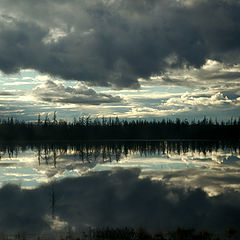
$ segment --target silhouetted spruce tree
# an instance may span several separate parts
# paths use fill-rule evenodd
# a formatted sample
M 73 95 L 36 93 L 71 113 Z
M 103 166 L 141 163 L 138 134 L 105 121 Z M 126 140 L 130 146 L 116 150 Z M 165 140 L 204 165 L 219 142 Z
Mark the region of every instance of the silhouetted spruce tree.
M 102 117 L 101 119 L 97 118 L 93 119 L 89 116 L 76 119 L 72 122 L 67 122 L 63 120 L 57 120 L 56 112 L 54 112 L 52 121 L 50 121 L 48 112 L 46 115 L 43 123 L 39 114 L 36 122 L 21 122 L 12 118 L 0 120 L 0 141 L 15 141 L 22 140 L 26 141 L 39 140 L 89 140 L 112 139 L 185 139 L 201 139 L 238 140 L 240 135 L 240 118 L 227 121 L 221 121 L 220 124 L 217 120 L 213 121 L 204 117 L 203 120 L 193 121 L 189 123 L 187 119 L 182 120 L 178 118 L 174 121 L 169 119 L 157 120 L 153 120 L 149 121 L 140 119 L 135 120 L 131 120 L 115 118 L 108 118 Z

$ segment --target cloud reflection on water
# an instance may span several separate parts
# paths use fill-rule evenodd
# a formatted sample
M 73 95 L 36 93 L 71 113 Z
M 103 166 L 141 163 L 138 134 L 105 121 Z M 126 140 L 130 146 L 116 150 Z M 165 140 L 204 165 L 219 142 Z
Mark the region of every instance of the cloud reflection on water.
M 240 207 L 238 203 L 240 199 L 240 158 L 239 147 L 232 145 L 219 145 L 219 143 L 175 142 L 133 142 L 129 143 L 101 143 L 95 144 L 89 143 L 74 145 L 41 145 L 37 144 L 32 146 L 1 146 L 0 179 L 2 186 L 0 190 L 0 232 L 25 232 L 29 233 L 55 231 L 72 229 L 78 231 L 91 227 L 136 227 L 143 226 L 150 230 L 168 229 L 181 226 L 220 231 L 230 226 L 240 228 Z
M 57 224 L 55 228 L 62 228 L 62 230 L 72 229 L 78 231 L 91 227 L 120 227 L 124 226 L 133 227 L 143 226 L 150 230 L 169 229 L 181 226 L 182 227 L 201 229 L 209 229 L 215 231 L 222 231 L 230 226 L 240 229 L 240 208 L 239 203 L 240 197 L 240 193 L 230 189 L 226 192 L 219 194 L 218 196 L 210 197 L 200 188 L 194 189 L 188 189 L 171 186 L 159 181 L 153 181 L 149 178 L 140 178 L 140 169 L 116 169 L 109 171 L 90 172 L 86 175 L 81 177 L 63 179 L 54 183 L 45 184 L 38 188 L 30 190 L 22 189 L 18 186 L 14 185 L 6 185 L 0 189 L 0 232 L 20 232 L 24 231 L 28 233 L 50 231 L 54 228 L 53 223 Z
M 239 190 L 240 153 L 237 145 L 227 145 L 211 142 L 159 142 L 146 142 L 98 143 L 96 144 L 90 143 L 71 145 L 38 144 L 31 146 L 1 146 L 0 176 L 0 184 L 11 183 L 19 184 L 24 188 L 33 188 L 37 187 L 41 184 L 49 182 L 53 180 L 82 176 L 86 174 L 90 171 L 94 172 L 97 171 L 110 170 L 114 168 L 140 168 L 141 172 L 140 177 L 150 177 L 155 180 L 160 180 L 165 183 L 176 186 L 190 188 L 202 188 L 210 195 L 216 195 L 229 189 Z

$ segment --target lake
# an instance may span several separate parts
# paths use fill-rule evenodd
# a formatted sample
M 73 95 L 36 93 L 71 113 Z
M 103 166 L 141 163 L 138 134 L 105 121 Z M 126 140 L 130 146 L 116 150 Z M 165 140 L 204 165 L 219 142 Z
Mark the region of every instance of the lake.
M 104 142 L 64 143 L 0 144 L 0 232 L 12 233 L 23 232 L 34 234 L 55 231 L 81 231 L 85 229 L 103 227 L 144 227 L 150 231 L 165 230 L 180 227 L 202 229 L 208 229 L 218 232 L 229 227 L 240 228 L 240 148 L 239 143 L 204 141 L 115 141 Z

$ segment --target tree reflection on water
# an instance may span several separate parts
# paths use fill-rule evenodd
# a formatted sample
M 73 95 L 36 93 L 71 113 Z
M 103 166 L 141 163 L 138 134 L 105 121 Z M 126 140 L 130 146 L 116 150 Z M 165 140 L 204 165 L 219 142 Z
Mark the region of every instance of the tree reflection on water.
M 145 157 L 153 155 L 162 155 L 172 153 L 180 155 L 189 152 L 201 153 L 205 155 L 214 151 L 223 150 L 227 150 L 235 153 L 240 151 L 240 146 L 238 142 L 206 141 L 124 141 L 120 142 L 116 141 L 108 142 L 104 142 L 61 143 L 47 143 L 15 144 L 0 144 L 0 158 L 7 155 L 10 158 L 18 156 L 19 152 L 23 152 L 31 150 L 36 152 L 37 158 L 39 165 L 44 163 L 48 165 L 50 163 L 56 166 L 58 159 L 64 155 L 67 159 L 70 155 L 74 159 L 89 163 L 93 161 L 119 161 L 123 156 L 126 157 L 130 154 L 138 154 Z
M 221 231 L 231 227 L 236 229 L 240 228 L 240 209 L 239 205 L 240 195 L 240 180 L 239 176 L 240 166 L 240 148 L 238 143 L 209 141 L 129 141 L 113 142 L 52 143 L 18 144 L 0 144 L 0 151 L 1 158 L 0 166 L 2 186 L 0 190 L 0 232 L 14 233 L 18 232 L 37 233 L 56 231 L 81 231 L 90 227 L 95 229 L 109 227 L 115 228 L 128 227 L 135 229 L 142 226 L 150 231 L 158 231 L 159 229 L 194 228 L 198 230 L 207 229 L 214 231 Z M 21 179 L 22 183 L 37 182 L 32 188 L 26 189 L 19 184 L 12 184 L 17 177 Z M 74 177 L 69 173 L 77 173 Z

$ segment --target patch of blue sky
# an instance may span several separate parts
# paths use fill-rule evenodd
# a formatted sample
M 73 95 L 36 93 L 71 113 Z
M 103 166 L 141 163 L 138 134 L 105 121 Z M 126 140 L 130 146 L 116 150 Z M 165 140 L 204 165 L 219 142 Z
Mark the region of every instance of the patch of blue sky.
M 38 74 L 37 72 L 33 70 L 28 70 L 30 71 L 22 71 L 18 73 L 14 74 L 6 75 L 2 73 L 0 73 L 0 89 L 7 90 L 30 90 L 35 86 L 37 85 L 37 82 L 34 81 L 36 77 Z
M 181 93 L 190 92 L 194 92 L 194 89 L 186 88 L 187 87 L 175 86 L 151 86 L 147 87 L 142 87 L 142 89 L 145 89 L 152 93 L 152 92 L 165 93 L 171 94 L 172 93 Z
M 32 81 L 33 82 L 27 81 L 20 81 L 18 82 L 13 82 L 15 83 L 9 82 L 7 82 L 3 84 L 5 90 L 9 90 L 14 91 L 16 92 L 20 90 L 23 91 L 28 92 L 26 91 L 31 91 L 34 87 L 38 85 L 38 84 Z
M 142 95 L 149 92 L 150 93 L 162 93 L 173 94 L 189 92 L 194 92 L 194 89 L 186 88 L 188 87 L 174 86 L 143 86 L 139 89 L 125 89 L 115 90 L 105 87 L 93 87 L 96 91 L 103 92 L 107 92 L 112 94 L 113 95 L 120 95 L 118 94 L 125 95 L 132 95 L 132 94 L 141 96 Z
M 40 72 L 33 70 L 35 69 L 25 69 L 24 71 L 24 69 L 20 71 L 20 73 L 16 75 L 19 75 L 20 74 L 22 77 L 30 77 L 34 78 L 41 73 L 38 73 Z

